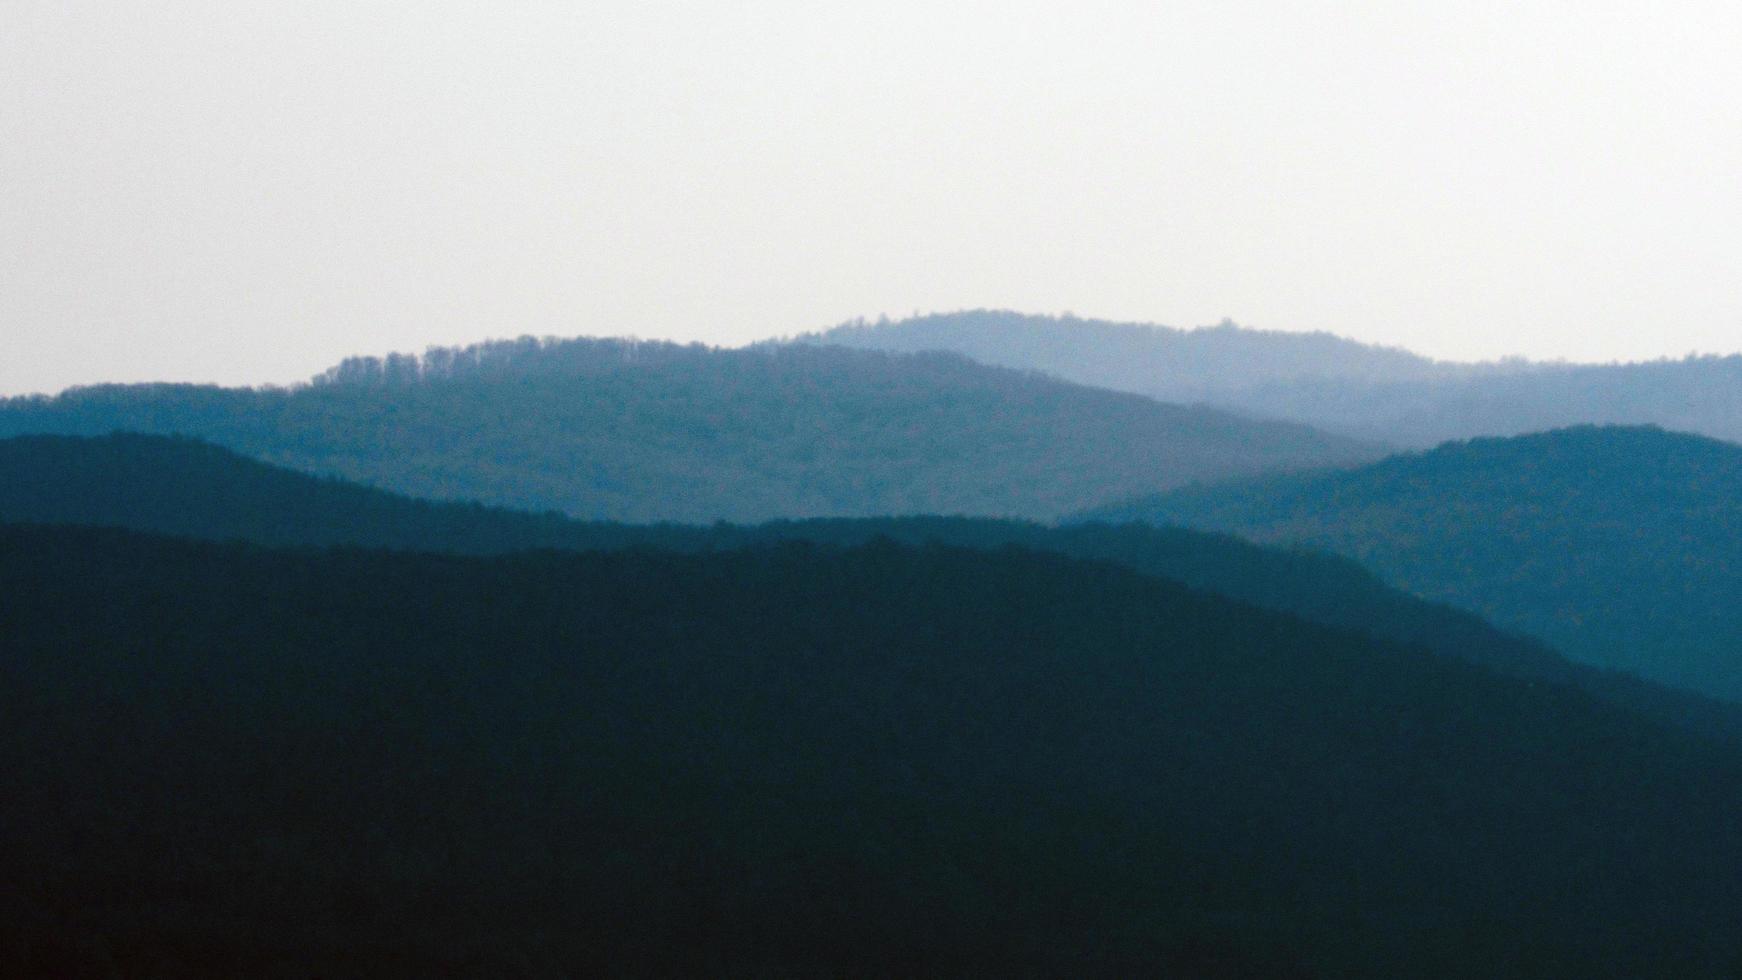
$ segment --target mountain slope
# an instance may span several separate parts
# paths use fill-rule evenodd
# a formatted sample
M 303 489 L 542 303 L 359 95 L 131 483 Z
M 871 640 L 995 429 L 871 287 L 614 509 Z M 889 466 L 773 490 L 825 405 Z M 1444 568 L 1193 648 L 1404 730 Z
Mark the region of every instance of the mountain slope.
M 608 550 L 647 547 L 694 552 L 770 546 L 791 540 L 850 547 L 884 539 L 914 545 L 934 543 L 991 550 L 1013 546 L 1109 562 L 1266 608 L 1479 664 L 1512 676 L 1575 686 L 1591 695 L 1667 724 L 1742 743 L 1742 709 L 1572 664 L 1536 641 L 1497 630 L 1471 614 L 1392 590 L 1352 561 L 1328 554 L 1261 547 L 1224 535 L 1138 525 L 1050 527 L 1011 521 L 939 517 L 784 521 L 754 526 L 644 526 L 588 522 L 461 504 L 432 503 L 262 464 L 223 449 L 188 439 L 121 434 L 92 438 L 39 436 L 0 440 L 0 521 L 100 525 L 219 540 L 244 540 L 274 546 L 357 546 L 483 554 L 532 549 Z
M 696 556 L 539 554 L 490 559 L 374 552 L 273 552 L 92 530 L 0 527 L 0 619 L 6 639 L 0 717 L 29 721 L 0 726 L 0 879 L 0 933 L 13 968 L 44 973 L 356 975 L 682 973 L 721 975 L 1718 976 L 1739 962 L 1742 768 L 1736 754 L 1643 723 L 1561 688 L 1533 686 L 1101 565 L 1017 551 L 780 548 Z
M 1742 355 L 1615 365 L 1576 365 L 1517 361 L 1483 364 L 1438 363 L 1401 350 L 1367 345 L 1321 333 L 1297 334 L 1223 326 L 1186 331 L 1148 325 L 1022 315 L 1005 311 L 973 311 L 874 324 L 849 324 L 800 340 L 879 350 L 948 350 L 991 364 L 1044 371 L 1075 382 L 1142 394 L 1167 401 L 1211 404 L 1262 417 L 1287 419 L 1365 439 L 1419 447 L 1478 436 L 1508 436 L 1587 423 L 1650 424 L 1742 442 Z
M 1265 387 L 1231 398 L 1214 398 L 1207 401 L 1270 417 L 1292 419 L 1343 433 L 1419 447 L 1478 436 L 1509 436 L 1583 424 L 1652 425 L 1742 443 L 1742 355 L 1607 365 L 1536 365 L 1524 370 L 1405 383 L 1308 380 Z
M 1221 476 L 1375 458 L 1369 446 L 1290 424 L 1254 422 L 1216 411 L 1175 406 L 980 365 L 947 355 L 906 356 L 809 348 L 726 350 L 609 341 L 525 342 L 343 364 L 313 385 L 286 391 L 159 385 L 78 389 L 55 397 L 0 402 L 0 436 L 33 433 L 99 434 L 118 429 L 192 435 L 280 464 L 437 499 L 468 499 L 592 518 L 699 521 L 947 512 L 1048 518 L 1107 499 Z
M 1348 554 L 1408 591 L 1477 611 L 1500 625 L 1538 635 L 1573 658 L 1736 700 L 1742 695 L 1742 536 L 1742 446 L 1649 428 L 1586 427 L 1510 439 L 1481 439 L 1390 459 L 1356 470 L 1189 489 L 1090 512 L 1096 519 L 1134 519 L 1239 533 L 1259 541 L 1307 544 Z
M 1045 372 L 1079 383 L 1143 394 L 1166 401 L 1187 403 L 1225 400 L 1232 393 L 1299 379 L 1409 381 L 1446 376 L 1460 371 L 1460 366 L 1438 363 L 1403 350 L 1363 344 L 1324 333 L 1308 334 L 1253 330 L 1225 323 L 1219 327 L 1184 330 L 1156 325 L 1025 314 L 1000 310 L 975 310 L 872 323 L 858 321 L 799 338 L 800 342 L 889 351 L 952 351 L 984 363 Z

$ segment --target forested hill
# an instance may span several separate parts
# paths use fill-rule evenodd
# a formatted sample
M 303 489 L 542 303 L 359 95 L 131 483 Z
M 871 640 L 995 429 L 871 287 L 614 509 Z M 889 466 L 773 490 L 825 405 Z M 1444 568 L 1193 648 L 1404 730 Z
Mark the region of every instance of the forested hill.
M 1030 373 L 986 367 L 952 354 L 905 355 L 800 346 L 728 350 L 623 341 L 506 342 L 412 357 L 349 361 L 311 385 L 282 391 L 170 385 L 105 386 L 0 402 L 0 436 L 33 433 L 98 434 L 120 429 L 197 436 L 265 460 L 435 499 L 468 499 L 590 518 L 630 520 L 747 521 L 784 517 L 951 513 L 1049 518 L 1102 501 L 1204 479 L 1377 458 L 1372 447 L 1291 424 L 1255 422 L 1228 414 L 1068 384 Z
M 1553 685 L 1531 685 L 1098 564 L 1020 551 L 795 546 L 704 555 L 543 553 L 496 558 L 343 551 L 273 552 L 85 529 L 0 527 L 1 713 L 30 723 L 0 726 L 0 947 L 25 975 L 591 975 L 633 973 L 736 975 L 1723 976 L 1741 963 L 1742 765 L 1733 750 L 1677 735 Z
M 1458 366 L 1438 363 L 1400 349 L 1368 345 L 1327 334 L 1254 330 L 1227 323 L 1217 327 L 1185 330 L 1150 324 L 1024 314 L 1001 310 L 974 310 L 871 323 L 857 321 L 797 339 L 802 342 L 891 351 L 953 351 L 984 363 L 1042 371 L 1079 383 L 1144 394 L 1171 402 L 1223 401 L 1231 394 L 1277 383 L 1308 379 L 1411 381 L 1445 376 L 1461 370 Z
M 1411 382 L 1357 382 L 1317 379 L 1270 386 L 1235 398 L 1217 398 L 1210 401 L 1263 416 L 1292 419 L 1350 435 L 1418 447 L 1479 436 L 1510 436 L 1584 424 L 1652 425 L 1742 443 L 1742 355 L 1704 356 L 1626 364 L 1592 365 L 1544 364 L 1525 369 Z
M 533 549 L 606 550 L 652 548 L 695 552 L 769 546 L 793 539 L 847 547 L 883 538 L 914 545 L 936 543 L 984 549 L 1015 546 L 1105 561 L 1250 603 L 1481 664 L 1512 676 L 1569 684 L 1649 717 L 1742 744 L 1742 709 L 1573 665 L 1540 643 L 1496 629 L 1475 615 L 1397 592 L 1351 561 L 1324 553 L 1260 547 L 1229 536 L 1143 525 L 1050 527 L 1015 521 L 930 517 L 783 521 L 751 526 L 632 525 L 581 521 L 472 505 L 430 502 L 274 467 L 191 439 L 119 434 L 102 437 L 32 436 L 0 441 L 0 521 L 113 526 L 194 537 L 296 547 L 344 545 L 481 554 Z
M 1150 325 L 1024 315 L 1005 311 L 971 311 L 890 322 L 849 324 L 800 340 L 879 350 L 949 350 L 985 363 L 1040 370 L 1077 382 L 1148 395 L 1165 401 L 1213 404 L 1260 417 L 1287 419 L 1355 437 L 1421 448 L 1452 439 L 1515 435 L 1587 423 L 1648 424 L 1742 442 L 1742 356 L 1710 356 L 1630 364 L 1586 365 L 1509 361 L 1485 364 L 1440 363 L 1401 350 L 1367 345 L 1323 333 L 1301 334 L 1223 326 L 1185 331 Z
M 1649 428 L 1585 427 L 1511 439 L 1481 439 L 1397 457 L 1353 471 L 1195 488 L 1091 512 L 1094 519 L 1136 519 L 1239 533 L 1262 542 L 1303 543 L 1353 556 L 1396 586 L 1476 611 L 1503 626 L 1534 633 L 1574 658 L 1742 701 L 1742 450 L 1742 446 Z

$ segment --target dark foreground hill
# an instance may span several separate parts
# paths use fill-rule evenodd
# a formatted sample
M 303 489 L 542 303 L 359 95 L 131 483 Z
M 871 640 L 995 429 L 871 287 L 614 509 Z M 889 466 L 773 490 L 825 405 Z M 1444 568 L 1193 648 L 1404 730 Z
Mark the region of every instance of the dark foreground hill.
M 1742 503 L 1742 446 L 1648 428 L 1585 427 L 1519 438 L 1476 440 L 1394 458 L 1357 470 L 1185 490 L 1092 513 L 1101 519 L 1137 519 L 1239 533 L 1260 541 L 1303 543 L 1353 556 L 1395 586 L 1476 611 L 1500 625 L 1538 635 L 1573 658 L 1731 699 L 1742 699 Z
M 1220 411 L 1175 406 L 937 354 L 916 356 L 816 348 L 714 349 L 622 341 L 524 341 L 379 360 L 350 360 L 311 385 L 282 391 L 175 385 L 107 386 L 0 402 L 0 434 L 99 434 L 119 429 L 196 436 L 277 463 L 435 499 L 468 499 L 590 518 L 700 521 L 918 513 L 952 513 L 1050 518 L 1109 499 L 1216 477 L 1377 458 L 1370 446 L 1291 424 L 1249 421 Z
M 117 434 L 99 438 L 32 436 L 0 441 L 0 521 L 110 526 L 216 540 L 243 540 L 271 546 L 355 546 L 492 555 L 528 549 L 615 550 L 638 547 L 693 552 L 769 546 L 793 540 L 852 547 L 883 538 L 912 545 L 935 543 L 986 550 L 1015 546 L 1113 563 L 1260 606 L 1471 661 L 1512 676 L 1571 685 L 1660 721 L 1742 744 L 1742 709 L 1575 664 L 1536 641 L 1496 629 L 1475 615 L 1399 592 L 1350 560 L 1326 553 L 1257 546 L 1231 536 L 1144 525 L 1048 527 L 1016 521 L 931 517 L 781 521 L 758 525 L 633 525 L 575 520 L 465 504 L 430 502 L 270 466 L 209 444 L 183 438 Z
M 379 552 L 273 552 L 92 530 L 0 527 L 0 828 L 0 942 L 21 974 L 638 975 L 1719 976 L 1742 964 L 1739 757 L 1550 685 L 1532 685 L 1097 564 L 1017 551 L 793 546 L 709 555 L 544 553 L 486 559 Z
M 803 339 L 858 348 L 897 351 L 944 350 L 962 353 L 984 363 L 1044 371 L 1075 382 L 1143 394 L 1166 401 L 1214 404 L 1257 416 L 1289 419 L 1331 431 L 1398 445 L 1431 446 L 1450 439 L 1514 435 L 1586 423 L 1650 424 L 1742 442 L 1742 356 L 1704 357 L 1620 365 L 1577 365 L 1515 361 L 1475 365 L 1433 361 L 1401 350 L 1363 344 L 1323 333 L 1299 334 L 1224 326 L 1187 331 L 1156 326 L 981 310 L 873 324 L 850 324 Z

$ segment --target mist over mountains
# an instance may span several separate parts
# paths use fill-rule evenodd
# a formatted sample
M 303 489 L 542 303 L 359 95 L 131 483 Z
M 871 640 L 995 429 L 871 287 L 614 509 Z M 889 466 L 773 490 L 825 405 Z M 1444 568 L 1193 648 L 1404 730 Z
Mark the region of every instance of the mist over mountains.
M 1669 405 L 1700 361 L 1635 367 L 1641 401 L 1618 400 L 1610 378 L 1570 400 L 1560 369 L 1531 365 L 1452 366 L 1337 339 L 966 314 L 841 332 L 911 352 L 774 341 L 738 351 L 622 340 L 511 341 L 346 362 L 292 389 L 110 385 L 0 402 L 0 718 L 0 881 L 0 944 L 23 975 L 899 975 L 1728 977 L 1742 964 L 1736 813 L 1742 788 L 1742 446 L 1661 428 L 1585 426 L 1401 452 L 1302 423 L 1060 380 L 1059 363 L 1208 402 L 1221 390 L 1320 392 L 1374 432 L 1408 431 L 1372 397 L 1385 388 L 1435 426 L 1526 424 L 1530 398 L 1563 414 Z M 1008 368 L 925 348 L 954 335 L 1003 351 Z M 1467 407 L 1449 411 L 1421 393 L 1456 389 Z M 1724 404 L 1722 393 L 1681 402 L 1695 416 Z
M 197 436 L 268 461 L 435 499 L 462 499 L 601 519 L 701 521 L 931 513 L 1052 518 L 1112 499 L 1201 480 L 1378 458 L 1378 447 L 1291 423 L 1255 421 L 1214 409 L 1177 406 L 936 354 L 910 355 L 792 346 L 735 350 L 610 340 L 522 341 L 388 358 L 350 360 L 308 385 L 284 390 L 175 385 L 105 386 L 0 402 L 0 434 L 100 434 L 118 430 Z
M 799 338 L 803 342 L 897 351 L 949 350 L 989 363 L 1043 371 L 1080 383 L 1143 394 L 1165 401 L 1211 404 L 1261 417 L 1287 419 L 1364 439 L 1415 447 L 1480 436 L 1503 436 L 1581 424 L 1650 424 L 1742 442 L 1742 355 L 1611 365 L 1580 365 L 1513 360 L 1481 364 L 1438 362 L 1398 349 L 1368 345 L 1322 333 L 1302 334 L 1239 328 L 1230 323 L 1187 331 L 1150 325 L 979 310 L 873 323 L 855 322 Z
M 165 3 L 0 3 L 0 980 L 1742 980 L 1742 57 L 1742 2 L 1668 5 L 1228 3 Z M 1211 325 L 1188 328 L 1021 310 L 1093 310 Z

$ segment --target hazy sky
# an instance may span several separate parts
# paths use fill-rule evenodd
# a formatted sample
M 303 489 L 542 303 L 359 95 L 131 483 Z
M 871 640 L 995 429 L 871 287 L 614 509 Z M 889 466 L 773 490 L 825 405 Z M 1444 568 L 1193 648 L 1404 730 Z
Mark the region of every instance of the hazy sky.
M 1742 3 L 1542 2 L 870 3 L 444 2 L 0 0 L 0 393 L 103 380 L 296 381 L 348 353 L 377 353 L 516 334 L 629 334 L 734 343 L 875 315 L 989 306 L 1191 325 L 1227 318 L 1272 329 L 1321 329 L 1461 359 L 1519 353 L 1586 360 L 1742 350 Z

